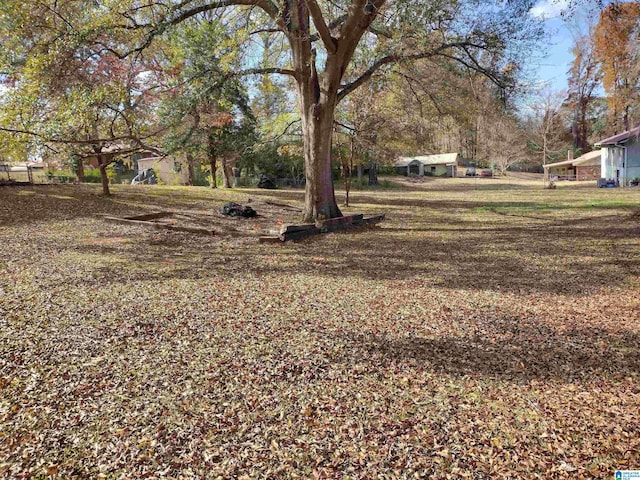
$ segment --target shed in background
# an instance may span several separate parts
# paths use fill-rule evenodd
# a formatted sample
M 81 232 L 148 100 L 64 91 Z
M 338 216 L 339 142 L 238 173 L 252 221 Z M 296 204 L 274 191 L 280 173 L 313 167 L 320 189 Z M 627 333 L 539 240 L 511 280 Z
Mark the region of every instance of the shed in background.
M 446 153 L 441 154 L 407 157 L 400 157 L 395 163 L 397 173 L 406 176 L 412 175 L 423 176 L 430 176 L 453 177 L 457 176 L 457 169 L 459 161 L 459 153 Z

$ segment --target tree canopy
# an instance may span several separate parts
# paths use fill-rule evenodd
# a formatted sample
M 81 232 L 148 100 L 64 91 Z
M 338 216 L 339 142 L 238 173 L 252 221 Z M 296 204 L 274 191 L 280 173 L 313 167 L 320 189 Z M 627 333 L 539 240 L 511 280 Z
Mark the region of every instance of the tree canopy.
M 637 38 L 640 22 L 640 4 L 633 2 L 626 3 L 615 3 L 607 6 L 602 12 L 594 32 L 594 53 L 601 66 L 603 76 L 602 81 L 606 91 L 612 120 L 617 130 L 623 129 L 628 130 L 633 122 L 631 118 L 634 114 L 631 109 L 638 104 L 638 84 L 640 79 L 637 68 L 637 58 L 634 54 L 633 46 L 633 39 Z
M 95 77 L 98 66 L 106 63 L 129 72 L 127 76 L 116 75 L 118 80 L 139 81 L 142 71 L 153 71 L 164 76 L 166 66 L 154 60 L 163 43 L 179 28 L 217 21 L 225 33 L 221 41 L 230 46 L 232 61 L 222 55 L 220 63 L 229 79 L 258 74 L 289 76 L 297 94 L 303 139 L 306 177 L 306 218 L 330 217 L 340 215 L 334 198 L 330 167 L 331 142 L 336 105 L 373 76 L 399 65 L 424 59 L 443 58 L 481 73 L 497 85 L 508 86 L 513 79 L 528 45 L 542 34 L 541 26 L 529 13 L 530 1 L 491 2 L 476 0 L 413 2 L 406 1 L 364 0 L 329 2 L 314 0 L 238 0 L 162 2 L 114 1 L 46 1 L 26 4 L 16 0 L 7 0 L 3 5 L 1 27 L 11 49 L 2 59 L 3 71 L 20 81 L 21 99 L 29 92 L 48 109 L 54 109 L 59 99 L 68 97 L 79 68 L 89 66 L 90 82 L 101 85 L 104 79 Z M 110 134 L 111 125 L 122 124 L 121 132 L 114 129 L 109 141 L 126 139 L 139 146 L 147 136 L 130 114 L 145 90 L 143 85 L 125 85 L 126 94 L 114 87 L 108 90 L 109 96 L 121 95 L 114 113 L 114 101 L 103 102 L 113 117 L 104 116 Z M 26 124 L 4 118 L 3 129 L 34 133 L 47 145 L 71 139 L 77 142 L 77 134 L 70 134 L 65 122 L 45 122 L 40 114 Z M 269 37 L 269 64 L 256 60 L 257 37 Z M 95 144 L 107 139 L 90 127 L 83 140 Z M 100 93 L 91 90 L 89 103 L 95 105 Z M 146 75 L 147 81 L 158 76 Z M 154 93 L 162 90 L 155 84 Z M 153 127 L 155 122 L 144 123 Z

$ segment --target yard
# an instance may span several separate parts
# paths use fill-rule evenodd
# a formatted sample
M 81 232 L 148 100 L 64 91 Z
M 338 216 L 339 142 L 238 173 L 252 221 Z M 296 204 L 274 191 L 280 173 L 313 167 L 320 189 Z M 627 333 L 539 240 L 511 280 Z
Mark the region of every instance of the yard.
M 99 196 L 99 185 L 0 188 L 0 478 L 327 478 L 544 478 L 613 478 L 614 470 L 640 467 L 640 189 L 599 189 L 576 184 L 543 191 L 541 182 L 511 179 L 427 179 L 390 189 L 352 192 L 350 213 L 387 213 L 387 219 L 376 228 L 317 236 L 297 243 L 259 244 L 255 236 L 204 236 L 106 222 L 100 215 L 123 216 L 168 209 L 209 219 L 221 228 L 234 225 L 255 232 L 298 220 L 301 191 L 217 190 L 190 188 L 114 186 L 112 199 Z M 223 220 L 214 211 L 228 199 L 252 205 L 263 218 Z

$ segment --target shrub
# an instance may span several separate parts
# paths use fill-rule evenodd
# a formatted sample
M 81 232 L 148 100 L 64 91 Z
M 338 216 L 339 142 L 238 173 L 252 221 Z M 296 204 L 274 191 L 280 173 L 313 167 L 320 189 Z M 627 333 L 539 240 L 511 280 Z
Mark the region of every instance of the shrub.
M 107 171 L 107 177 L 109 181 L 109 183 L 114 183 L 116 179 L 117 175 L 117 172 L 112 168 L 108 168 Z
M 236 186 L 239 187 L 256 187 L 258 183 L 258 178 L 249 176 L 242 176 L 236 178 Z
M 377 165 L 378 171 L 378 175 L 397 175 L 398 173 L 395 165 L 393 164 L 382 163 Z
M 201 165 L 194 165 L 194 186 L 210 186 L 209 178 L 210 178 L 209 172 L 203 170 Z
M 71 183 L 75 178 L 75 176 L 64 174 L 60 175 L 55 175 L 54 177 L 58 183 Z
M 101 183 L 101 179 L 99 170 L 97 169 L 91 169 L 85 171 L 84 180 L 82 180 L 86 183 Z

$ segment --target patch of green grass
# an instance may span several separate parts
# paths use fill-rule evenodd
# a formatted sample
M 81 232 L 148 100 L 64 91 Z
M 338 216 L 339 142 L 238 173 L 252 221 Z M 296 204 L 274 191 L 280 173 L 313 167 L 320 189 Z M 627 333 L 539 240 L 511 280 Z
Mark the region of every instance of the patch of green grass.
M 577 208 L 589 209 L 626 208 L 640 208 L 640 201 L 636 198 L 626 198 L 628 199 L 607 200 L 603 200 L 587 201 L 582 205 Z
M 570 208 L 573 208 L 567 205 L 543 203 L 523 203 L 516 202 L 509 204 L 509 203 L 497 205 L 490 205 L 475 207 L 472 212 L 477 213 L 494 212 L 503 213 L 524 213 L 538 211 L 554 210 Z

